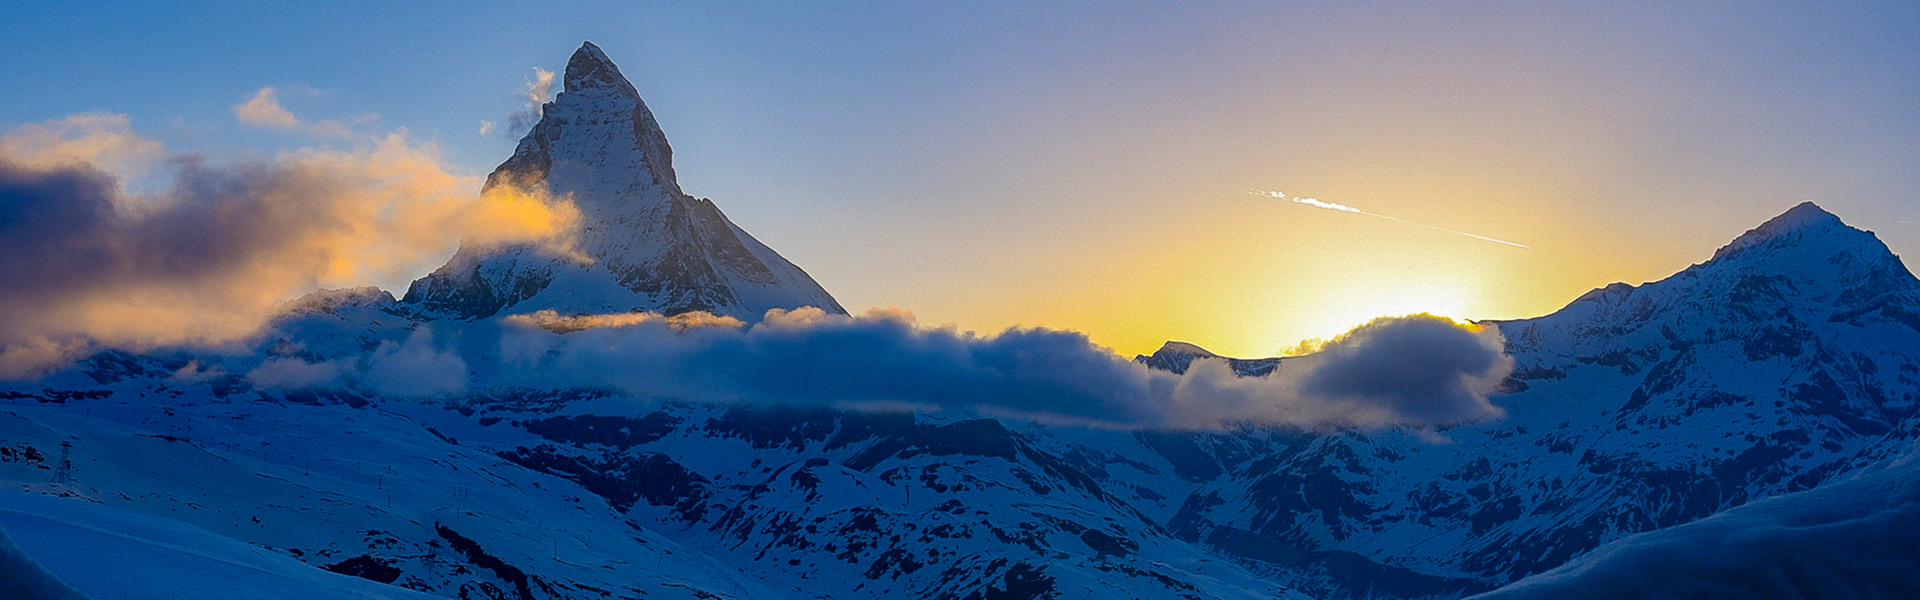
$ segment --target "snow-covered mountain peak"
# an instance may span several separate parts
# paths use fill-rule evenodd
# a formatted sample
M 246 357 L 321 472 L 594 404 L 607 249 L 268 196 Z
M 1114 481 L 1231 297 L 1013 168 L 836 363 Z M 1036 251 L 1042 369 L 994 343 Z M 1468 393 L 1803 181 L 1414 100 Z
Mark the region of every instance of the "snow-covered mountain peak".
M 1171 340 L 1164 343 L 1162 347 L 1153 354 L 1157 356 L 1162 355 L 1182 354 L 1210 358 L 1216 358 L 1220 356 L 1193 343 L 1175 340 Z
M 700 310 L 756 321 L 769 309 L 814 306 L 833 312 L 845 312 L 810 276 L 731 222 L 712 201 L 687 195 L 679 186 L 672 165 L 672 151 L 663 130 L 633 85 L 598 47 L 588 41 L 572 54 L 565 71 L 564 90 L 542 108 L 542 118 L 520 141 L 514 153 L 488 177 L 487 187 L 506 184 L 544 188 L 554 196 L 571 199 L 583 215 L 576 248 L 592 262 L 587 264 L 530 247 L 464 248 L 445 266 L 414 284 L 402 301 L 421 307 L 423 315 L 475 319 L 503 313 L 549 309 L 568 314 L 636 311 L 682 312 Z
M 564 89 L 542 108 L 542 117 L 520 142 L 513 155 L 488 177 L 488 187 L 506 181 L 524 184 L 545 183 L 556 194 L 572 193 L 587 216 L 600 220 L 613 219 L 647 209 L 669 197 L 682 195 L 672 164 L 672 150 L 661 127 L 635 87 L 598 47 L 587 41 L 570 57 L 563 76 Z
M 1176 373 L 1183 373 L 1191 366 L 1192 362 L 1199 359 L 1224 360 L 1232 370 L 1242 375 L 1261 376 L 1271 373 L 1282 359 L 1276 358 L 1244 359 L 1223 356 L 1192 343 L 1174 340 L 1165 343 L 1151 355 L 1137 355 L 1135 361 L 1148 367 Z
M 600 48 L 588 40 L 570 57 L 563 76 L 564 91 L 576 92 L 592 88 L 607 89 L 638 99 L 639 95 L 637 90 Z
M 1846 225 L 1835 215 L 1808 200 L 1748 231 L 1717 251 L 1714 256 L 1715 261 L 1756 246 L 1773 245 L 1778 246 L 1780 242 L 1789 242 L 1796 238 L 1811 235 L 1816 236 L 1844 230 L 1857 231 Z
M 1783 291 L 1819 301 L 1848 307 L 1893 292 L 1920 288 L 1912 273 L 1873 233 L 1849 226 L 1838 217 L 1810 202 L 1804 202 L 1736 238 L 1716 252 L 1711 260 L 1686 271 L 1701 279 L 1739 285 L 1765 279 L 1785 283 Z
M 1512 348 L 1555 348 L 1569 356 L 1621 356 L 1635 351 L 1650 357 L 1675 344 L 1712 342 L 1744 336 L 1758 348 L 1765 339 L 1785 339 L 1791 335 L 1768 332 L 1804 329 L 1806 322 L 1853 321 L 1866 312 L 1883 308 L 1902 315 L 1916 305 L 1920 282 L 1874 233 L 1851 227 L 1813 203 L 1803 203 L 1743 234 L 1719 250 L 1711 259 L 1691 266 L 1667 278 L 1637 286 L 1618 283 L 1588 292 L 1552 315 L 1501 324 Z

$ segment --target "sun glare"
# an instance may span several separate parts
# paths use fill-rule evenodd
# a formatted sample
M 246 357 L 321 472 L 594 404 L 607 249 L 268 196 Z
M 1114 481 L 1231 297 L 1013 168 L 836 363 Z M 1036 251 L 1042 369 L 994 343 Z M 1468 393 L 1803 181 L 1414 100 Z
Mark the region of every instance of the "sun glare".
M 1436 286 L 1409 286 L 1384 289 L 1348 290 L 1314 314 L 1303 316 L 1310 325 L 1312 338 L 1330 339 L 1376 318 L 1425 313 L 1465 322 L 1471 307 L 1471 294 L 1466 290 L 1454 287 Z

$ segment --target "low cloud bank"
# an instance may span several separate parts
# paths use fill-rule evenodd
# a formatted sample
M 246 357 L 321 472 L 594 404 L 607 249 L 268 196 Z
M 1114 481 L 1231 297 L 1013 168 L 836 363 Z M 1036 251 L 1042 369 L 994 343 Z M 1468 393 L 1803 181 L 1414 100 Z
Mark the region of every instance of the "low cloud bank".
M 304 149 L 264 161 L 216 166 L 194 156 L 165 156 L 159 144 L 132 133 L 124 116 L 96 114 L 25 126 L 0 136 L 0 315 L 0 377 L 24 377 L 93 347 L 143 348 L 171 344 L 215 344 L 249 336 L 274 314 L 277 304 L 310 290 L 400 279 L 431 268 L 460 244 L 533 243 L 566 253 L 579 214 L 571 202 L 501 185 L 480 196 L 480 178 L 456 174 L 443 164 L 434 148 L 394 134 L 355 150 Z M 163 192 L 128 192 L 121 183 L 161 164 L 169 166 Z
M 653 313 L 564 316 L 548 311 L 508 317 L 496 323 L 444 324 L 416 329 L 403 341 L 387 341 L 367 354 L 310 362 L 293 355 L 266 360 L 247 374 L 256 385 L 272 388 L 348 387 L 386 397 L 443 397 L 480 389 L 612 389 L 641 398 L 706 403 L 805 404 L 899 410 L 958 410 L 1056 423 L 1130 429 L 1192 430 L 1255 426 L 1289 426 L 1309 429 L 1407 427 L 1424 430 L 1503 415 L 1488 399 L 1512 369 L 1499 331 L 1426 315 L 1380 318 L 1330 341 L 1316 354 L 1291 358 L 1266 377 L 1237 377 L 1224 360 L 1197 359 L 1184 375 L 1150 369 L 1096 345 L 1079 332 L 1017 327 L 989 337 L 948 327 L 922 327 L 904 310 L 875 310 L 854 317 L 808 308 L 770 311 L 756 324 L 697 312 L 669 317 Z
M 483 386 L 554 387 L 605 386 L 643 397 L 696 401 L 898 406 L 964 410 L 1056 422 L 1127 428 L 1204 429 L 1244 424 L 1331 427 L 1441 426 L 1501 415 L 1487 398 L 1512 369 L 1498 331 L 1427 315 L 1381 318 L 1328 342 L 1320 353 L 1286 360 L 1270 377 L 1236 378 L 1224 361 L 1200 360 L 1184 375 L 1152 370 L 1098 346 L 1078 332 L 1016 328 L 988 337 L 947 327 L 921 327 L 904 311 L 873 311 L 857 316 L 832 315 L 813 308 L 772 312 L 752 326 L 653 316 L 601 316 L 614 326 L 552 327 L 553 321 L 527 318 L 502 333 L 499 370 L 474 383 Z

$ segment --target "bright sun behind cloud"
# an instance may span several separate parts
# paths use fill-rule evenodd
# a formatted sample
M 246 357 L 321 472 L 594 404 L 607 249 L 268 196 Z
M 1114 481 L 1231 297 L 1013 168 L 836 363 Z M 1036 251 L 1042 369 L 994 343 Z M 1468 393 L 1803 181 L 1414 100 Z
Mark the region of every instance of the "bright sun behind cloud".
M 1461 320 L 1473 316 L 1474 293 L 1459 283 L 1415 281 L 1403 285 L 1378 287 L 1362 286 L 1346 288 L 1334 293 L 1336 300 L 1325 304 L 1311 314 L 1300 315 L 1314 338 L 1329 339 L 1376 318 L 1424 313 Z

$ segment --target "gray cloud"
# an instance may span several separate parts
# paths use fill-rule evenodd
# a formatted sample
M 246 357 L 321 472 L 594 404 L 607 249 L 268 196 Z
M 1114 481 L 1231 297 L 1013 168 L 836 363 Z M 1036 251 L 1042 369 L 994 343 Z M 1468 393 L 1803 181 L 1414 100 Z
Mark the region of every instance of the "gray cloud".
M 361 383 L 370 390 L 385 396 L 413 397 L 449 395 L 465 391 L 469 378 L 467 365 L 457 353 L 436 348 L 431 329 L 423 326 L 411 333 L 402 343 L 386 342 L 374 350 L 368 358 L 368 365 Z
M 1504 340 L 1496 334 L 1479 334 L 1446 319 L 1426 316 L 1374 320 L 1323 346 L 1310 360 L 1314 366 L 1300 378 L 1302 396 L 1362 402 L 1393 414 L 1424 422 L 1467 420 L 1493 412 L 1484 400 L 1510 373 L 1513 361 L 1504 354 Z
M 487 135 L 500 130 L 504 135 L 516 139 L 526 134 L 542 117 L 543 105 L 552 100 L 554 93 L 555 73 L 539 67 L 533 67 L 534 75 L 526 80 L 520 92 L 524 105 L 518 110 L 507 115 L 502 119 L 505 124 L 504 130 L 496 128 L 495 123 L 483 121 L 481 128 L 481 135 Z
M 94 115 L 60 121 L 58 127 L 32 124 L 0 137 L 0 315 L 0 378 L 29 375 L 93 346 L 140 348 L 172 344 L 218 344 L 250 336 L 274 314 L 280 302 L 321 287 L 405 279 L 444 259 L 458 243 L 538 242 L 564 253 L 578 214 L 571 203 L 531 191 L 499 187 L 479 195 L 480 178 L 449 173 L 433 150 L 395 134 L 356 151 L 305 149 L 267 161 L 215 166 L 191 156 L 167 158 L 171 179 L 161 192 L 131 193 L 121 188 L 121 178 L 100 168 L 159 152 L 159 146 L 128 131 L 126 119 Z
M 1050 421 L 1127 428 L 1216 428 L 1242 424 L 1326 427 L 1440 426 L 1500 415 L 1487 398 L 1512 368 L 1498 333 L 1424 315 L 1379 319 L 1332 341 L 1318 354 L 1288 360 L 1268 378 L 1236 378 L 1222 361 L 1197 361 L 1185 376 L 1151 370 L 1097 346 L 1078 332 L 1016 328 L 991 336 L 916 325 L 905 313 L 884 311 L 853 317 L 803 310 L 770 312 L 764 321 L 747 327 L 674 327 L 663 319 L 635 319 L 618 327 L 596 327 L 563 334 L 530 326 L 506 328 L 500 347 L 501 369 L 477 385 L 540 387 L 609 386 L 643 397 L 699 401 L 901 406 L 967 410 Z

